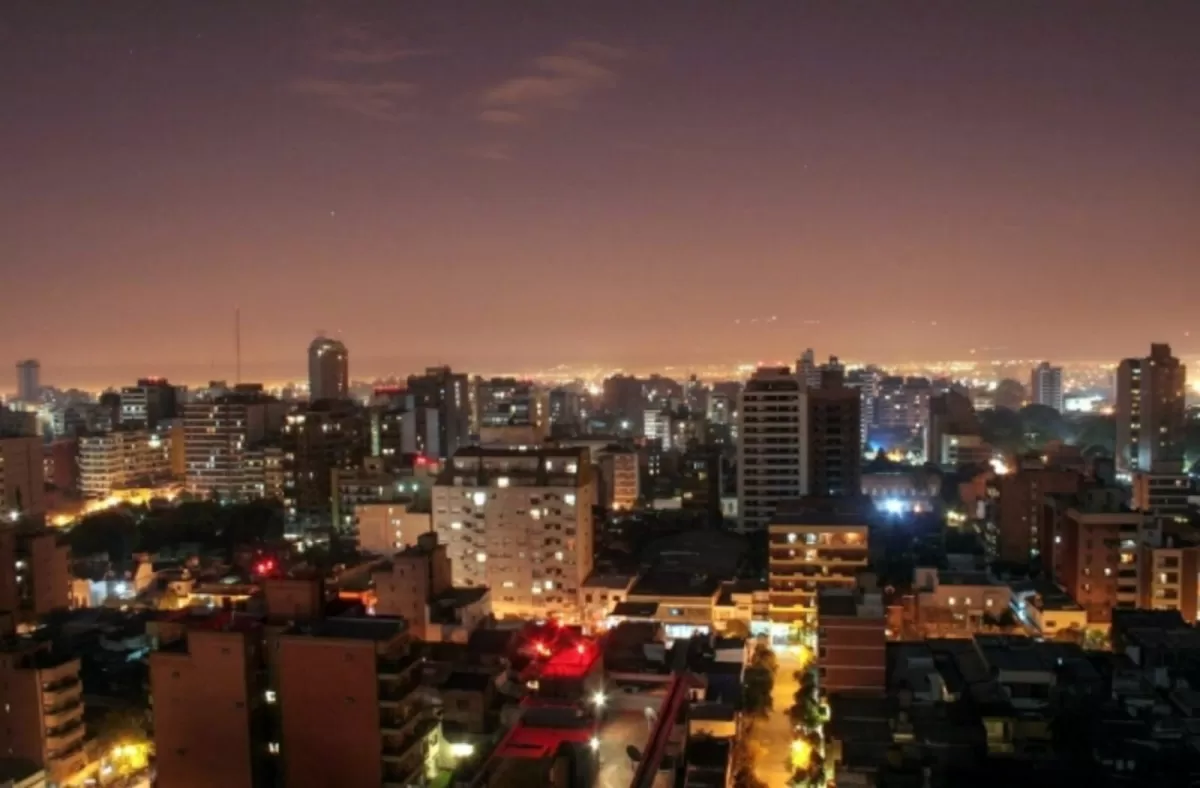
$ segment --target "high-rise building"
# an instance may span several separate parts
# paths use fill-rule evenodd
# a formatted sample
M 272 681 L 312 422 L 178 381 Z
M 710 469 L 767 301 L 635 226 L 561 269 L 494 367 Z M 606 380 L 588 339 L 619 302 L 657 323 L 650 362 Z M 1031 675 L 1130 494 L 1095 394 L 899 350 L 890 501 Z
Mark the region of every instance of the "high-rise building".
M 1152 344 L 1150 355 L 1144 358 L 1127 358 L 1120 363 L 1117 375 L 1116 414 L 1117 427 L 1116 442 L 1117 471 L 1128 475 L 1138 471 L 1178 471 L 1182 467 L 1185 424 L 1186 368 L 1172 353 L 1168 344 Z
M 496 614 L 538 618 L 557 616 L 578 619 L 577 592 L 592 568 L 594 556 L 594 528 L 591 510 L 596 496 L 594 472 L 586 448 L 522 450 L 517 449 L 462 448 L 444 468 L 433 491 L 433 523 L 440 542 L 447 544 L 455 586 L 489 586 Z
M 858 390 L 860 395 L 860 422 L 861 442 L 864 447 L 868 444 L 869 432 L 872 425 L 876 423 L 876 415 L 875 411 L 877 399 L 879 395 L 879 383 L 882 378 L 882 374 L 877 369 L 871 368 L 851 370 L 847 375 L 846 386 Z
M 632 510 L 637 506 L 640 494 L 640 472 L 637 452 L 614 445 L 604 449 L 597 458 L 605 494 L 600 495 L 600 504 L 613 511 L 623 511 Z
M 40 365 L 38 361 L 33 359 L 18 361 L 16 366 L 18 386 L 16 400 L 27 403 L 35 403 L 40 401 L 41 395 L 40 372 Z
M 883 377 L 878 384 L 878 395 L 874 410 L 875 422 L 872 426 L 879 429 L 914 435 L 924 426 L 928 417 L 929 400 L 932 395 L 932 384 L 927 378 L 915 377 L 906 378 L 898 377 Z
M 1032 403 L 1052 408 L 1060 412 L 1064 411 L 1063 368 L 1052 366 L 1047 362 L 1043 361 L 1032 371 L 1031 380 L 1031 397 Z
M 423 660 L 411 652 L 412 635 L 403 620 L 383 618 L 332 618 L 289 629 L 278 637 L 278 694 L 281 711 L 281 738 L 275 746 L 281 760 L 284 782 L 290 788 L 322 788 L 333 786 L 423 785 L 436 774 L 437 745 L 441 734 L 441 724 L 421 692 Z
M 0 521 L 13 514 L 37 516 L 46 510 L 44 484 L 43 442 L 40 437 L 29 435 L 4 437 L 0 434 Z
M 366 444 L 364 411 L 350 400 L 328 399 L 310 401 L 307 407 L 287 415 L 282 428 L 280 444 L 283 450 L 284 498 L 285 513 L 289 520 L 321 523 L 331 514 L 332 471 L 356 468 L 361 463 Z
M 803 487 L 806 494 L 826 496 L 857 496 L 861 494 L 861 404 L 859 392 L 844 385 L 844 374 L 838 366 L 822 370 L 819 388 L 810 387 L 803 397 L 807 411 L 803 441 L 808 454 L 807 470 L 808 478 Z
M 815 360 L 814 350 L 810 348 L 805 350 L 797 361 L 796 368 L 796 377 L 804 388 L 818 388 L 821 384 L 821 368 Z
M 436 427 L 438 436 L 436 456 L 444 460 L 451 456 L 460 448 L 469 444 L 471 413 L 468 378 L 466 374 L 452 372 L 449 366 L 427 368 L 423 375 L 409 377 L 407 381 L 407 393 L 410 398 L 410 410 L 417 408 L 433 409 L 437 412 Z
M 0 611 L 13 612 L 18 623 L 30 623 L 45 615 L 68 608 L 70 601 L 69 593 L 71 578 L 68 563 L 68 548 L 53 531 L 26 528 L 6 524 L 0 527 L 0 565 L 11 569 L 0 573 Z
M 349 395 L 348 351 L 342 342 L 324 337 L 318 337 L 311 342 L 308 349 L 309 383 L 309 399 L 314 402 L 325 399 L 346 399 Z
M 288 406 L 273 397 L 263 394 L 261 386 L 241 385 L 232 392 L 219 395 L 210 400 L 188 403 L 184 410 L 184 433 L 186 468 L 186 487 L 193 495 L 215 495 L 228 500 L 239 500 L 256 497 L 253 485 L 262 481 L 260 472 L 257 476 L 249 472 L 250 453 L 269 435 L 277 435 L 283 427 Z
M 481 445 L 535 445 L 544 441 L 549 432 L 548 398 L 545 391 L 532 381 L 498 377 L 489 379 L 476 379 L 474 389 L 475 420 Z
M 969 397 L 957 391 L 949 390 L 944 393 L 932 396 L 929 401 L 929 415 L 925 429 L 925 460 L 952 471 L 957 465 L 973 461 L 979 464 L 986 464 L 990 459 L 990 448 L 985 446 L 980 438 L 981 426 Z M 968 456 L 968 448 L 977 449 L 980 456 Z
M 658 408 L 647 408 L 643 416 L 643 435 L 649 442 L 658 446 L 664 451 L 670 451 L 673 447 L 673 432 L 672 425 L 674 420 L 671 413 Z
M 80 779 L 89 759 L 84 749 L 85 727 L 83 718 L 82 685 L 79 678 L 80 659 L 53 652 L 47 642 L 4 637 L 0 642 L 0 703 L 4 713 L 4 724 L 0 726 L 0 750 L 9 758 L 24 759 L 45 770 L 50 783 L 37 781 L 36 785 L 64 785 L 69 780 Z M 6 785 L 34 785 L 21 780 Z
M 559 386 L 549 391 L 549 422 L 552 427 L 560 427 L 568 429 L 579 429 L 583 424 L 583 408 L 582 399 L 579 392 L 571 388 Z
M 115 430 L 107 433 L 80 436 L 78 443 L 79 486 L 84 497 L 95 500 L 107 498 L 116 490 L 134 487 L 148 487 L 172 476 L 170 436 L 140 428 Z
M 1121 491 L 1111 488 L 1096 488 L 1082 491 L 1066 511 L 1063 520 L 1058 549 L 1061 555 L 1061 575 L 1058 579 L 1076 602 L 1086 610 L 1089 623 L 1105 624 L 1110 622 L 1113 609 L 1138 608 L 1142 600 L 1141 556 L 1146 548 L 1155 546 L 1159 540 L 1147 516 L 1124 505 Z
M 770 615 L 773 624 L 787 627 L 793 623 L 811 621 L 817 610 L 817 594 L 821 589 L 837 588 L 854 589 L 858 572 L 865 571 L 868 559 L 869 521 L 875 509 L 870 500 L 857 497 L 807 497 L 782 503 L 771 519 L 768 527 Z
M 138 380 L 135 386 L 122 388 L 120 395 L 120 424 L 128 426 L 139 426 L 151 429 L 156 428 L 162 421 L 177 418 L 179 414 L 178 390 L 164 378 L 146 378 Z
M 248 788 L 263 784 L 271 760 L 278 758 L 278 743 L 271 744 L 265 734 L 271 708 L 277 701 L 277 694 L 260 678 L 263 666 L 261 627 L 255 622 L 219 613 L 220 621 L 212 628 L 196 626 L 149 656 L 150 689 L 152 694 L 157 778 L 162 784 L 184 788 L 206 788 L 213 785 Z
M 743 388 L 737 410 L 739 431 L 737 471 L 739 531 L 758 531 L 765 528 L 780 501 L 800 497 L 807 492 L 808 454 L 803 445 L 803 436 L 807 434 L 807 406 L 802 394 L 802 385 L 787 367 L 764 367 L 757 370 Z
M 1055 524 L 1049 521 L 1045 501 L 1047 496 L 1076 494 L 1083 486 L 1083 475 L 1076 470 L 1057 467 L 1021 467 L 997 479 L 996 484 L 999 494 L 996 512 L 997 528 L 996 545 L 989 545 L 1001 559 L 1012 562 L 1041 564 L 1048 569 L 1053 566 L 1054 557 L 1046 553 L 1053 551 Z

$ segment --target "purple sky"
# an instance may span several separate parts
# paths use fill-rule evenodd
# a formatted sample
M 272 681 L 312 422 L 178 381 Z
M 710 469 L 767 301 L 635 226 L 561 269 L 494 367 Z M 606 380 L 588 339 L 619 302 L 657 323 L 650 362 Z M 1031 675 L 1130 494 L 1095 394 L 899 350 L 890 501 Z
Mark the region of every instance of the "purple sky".
M 38 357 L 47 383 L 89 383 L 155 372 L 186 378 L 232 375 L 233 311 L 241 306 L 245 376 L 303 373 L 305 347 L 318 329 L 340 336 L 350 348 L 352 374 L 401 372 L 436 361 L 489 369 L 590 361 L 636 364 L 793 357 L 805 347 L 878 361 L 965 356 L 970 347 L 1004 347 L 1006 355 L 1117 359 L 1161 339 L 1185 354 L 1200 350 L 1196 297 L 1200 266 L 1200 2 L 717 2 L 670 0 L 592 3 L 502 2 L 10 2 L 0 9 L 0 390 L 11 388 L 16 359 Z

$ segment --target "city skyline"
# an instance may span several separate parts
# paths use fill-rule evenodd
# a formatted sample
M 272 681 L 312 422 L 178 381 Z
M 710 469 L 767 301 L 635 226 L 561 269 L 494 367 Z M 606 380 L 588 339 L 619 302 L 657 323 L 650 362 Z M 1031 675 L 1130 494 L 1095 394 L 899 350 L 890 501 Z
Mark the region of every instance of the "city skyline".
M 1016 18 L 972 3 L 919 14 L 890 3 L 862 11 L 769 1 L 737 16 L 718 3 L 609 4 L 588 10 L 545 9 L 525 19 L 491 4 L 428 9 L 264 4 L 230 10 L 167 1 L 148 15 L 113 6 L 63 15 L 40 5 L 9 7 L 0 23 L 0 67 L 12 76 L 0 144 L 10 155 L 0 276 L 17 293 L 0 316 L 0 359 L 39 358 L 48 382 L 79 377 L 114 381 L 152 372 L 190 379 L 233 377 L 232 315 L 241 308 L 245 379 L 302 369 L 302 349 L 320 329 L 347 342 L 361 369 L 411 371 L 444 359 L 467 368 L 521 369 L 585 360 L 616 367 L 793 357 L 809 346 L 885 363 L 912 358 L 968 358 L 972 347 L 1019 357 L 1120 359 L 1152 341 L 1170 342 L 1183 357 L 1196 352 L 1188 293 L 1198 276 L 1190 258 L 1200 234 L 1187 209 L 1197 199 L 1200 55 L 1191 38 L 1200 7 L 1183 1 L 1136 9 L 1117 3 L 1059 3 Z M 1117 300 L 1155 304 L 1138 319 L 1136 337 L 1110 310 Z

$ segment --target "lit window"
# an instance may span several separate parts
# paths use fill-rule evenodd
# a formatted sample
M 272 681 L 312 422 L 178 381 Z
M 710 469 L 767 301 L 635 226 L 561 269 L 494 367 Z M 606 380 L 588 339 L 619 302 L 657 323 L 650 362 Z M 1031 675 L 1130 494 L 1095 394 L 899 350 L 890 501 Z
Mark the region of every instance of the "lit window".
M 568 493 L 563 496 L 564 502 L 569 506 L 573 506 L 576 502 L 576 495 L 572 493 Z
M 788 543 L 795 543 L 797 540 L 797 536 L 795 532 L 791 532 L 787 534 L 787 539 Z
M 450 524 L 451 530 L 461 530 L 463 526 L 462 521 L 455 521 Z
M 554 555 L 556 559 L 557 560 L 562 561 L 564 558 L 564 553 L 561 551 L 557 551 Z
M 487 499 L 487 494 L 481 491 L 477 491 L 471 494 L 471 499 L 476 506 L 481 506 L 485 504 Z
M 497 480 L 497 486 L 501 488 L 507 488 L 510 484 L 510 479 L 507 477 L 498 477 Z
M 957 601 L 955 597 L 950 597 L 948 601 L 949 605 L 955 605 Z
M 486 562 L 487 558 L 486 553 L 482 552 L 477 552 L 475 556 L 477 562 L 481 563 Z
M 280 744 L 277 742 L 268 742 L 268 752 L 271 754 L 279 754 L 280 750 Z
M 277 698 L 275 690 L 267 689 L 264 694 L 265 699 L 268 704 L 272 704 L 276 703 Z

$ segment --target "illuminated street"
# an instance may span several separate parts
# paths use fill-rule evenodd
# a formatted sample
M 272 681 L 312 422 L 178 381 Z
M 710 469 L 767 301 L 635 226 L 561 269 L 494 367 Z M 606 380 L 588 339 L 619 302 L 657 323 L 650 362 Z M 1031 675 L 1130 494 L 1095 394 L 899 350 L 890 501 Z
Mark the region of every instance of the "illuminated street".
M 757 759 L 756 772 L 759 778 L 772 788 L 786 786 L 793 772 L 790 767 L 793 733 L 788 711 L 794 702 L 794 696 L 800 687 L 794 675 L 805 665 L 796 655 L 785 648 L 779 648 L 776 652 L 779 664 L 772 695 L 774 708 L 767 719 L 756 721 L 753 729 L 752 742 Z

